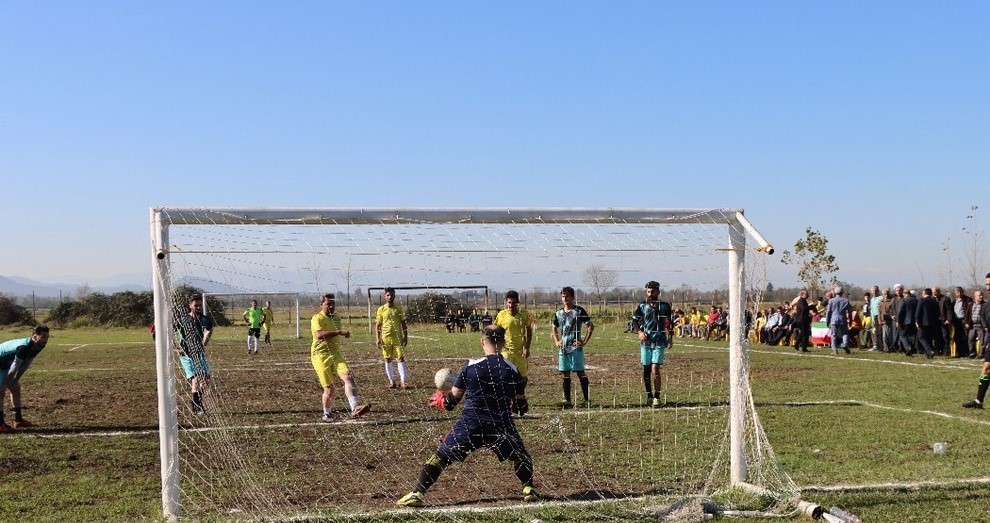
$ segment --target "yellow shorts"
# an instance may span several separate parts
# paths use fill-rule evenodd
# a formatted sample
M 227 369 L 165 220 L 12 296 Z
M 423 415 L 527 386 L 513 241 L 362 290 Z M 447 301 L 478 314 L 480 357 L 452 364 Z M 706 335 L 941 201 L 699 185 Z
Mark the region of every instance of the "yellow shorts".
M 348 367 L 342 356 L 337 352 L 331 353 L 315 353 L 311 354 L 311 361 L 321 384 L 325 388 L 329 387 L 334 381 L 334 375 L 341 379 L 349 373 Z
M 528 375 L 528 360 L 520 353 L 511 353 L 502 351 L 502 356 L 516 367 L 520 375 L 525 379 Z
M 398 359 L 403 357 L 403 349 L 401 343 L 388 342 L 383 340 L 382 343 L 382 355 L 384 359 Z

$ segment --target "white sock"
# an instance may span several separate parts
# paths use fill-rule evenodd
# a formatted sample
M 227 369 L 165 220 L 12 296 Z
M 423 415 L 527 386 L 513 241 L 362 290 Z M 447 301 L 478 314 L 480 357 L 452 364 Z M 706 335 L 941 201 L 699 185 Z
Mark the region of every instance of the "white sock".
M 385 372 L 387 377 L 390 382 L 394 381 L 394 373 L 391 361 L 385 361 Z
M 251 343 L 252 339 L 252 335 L 248 335 L 247 342 L 247 350 L 250 351 L 252 350 Z
M 327 407 L 324 407 L 323 410 L 324 414 L 330 416 L 328 415 L 332 415 L 332 409 Z
M 351 409 L 353 411 L 358 406 L 359 402 L 359 397 L 355 395 L 356 396 L 352 396 L 348 397 L 348 401 Z
M 406 383 L 407 377 L 407 367 L 405 361 L 398 361 L 398 369 L 400 378 L 403 385 Z

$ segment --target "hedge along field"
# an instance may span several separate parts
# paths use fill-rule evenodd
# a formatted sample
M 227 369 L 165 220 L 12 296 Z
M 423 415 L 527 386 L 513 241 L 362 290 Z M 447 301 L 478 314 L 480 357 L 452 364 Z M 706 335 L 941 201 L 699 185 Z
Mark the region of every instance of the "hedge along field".
M 921 359 L 860 351 L 835 357 L 821 349 L 802 355 L 787 347 L 751 347 L 751 380 L 758 411 L 781 464 L 803 491 L 803 498 L 827 506 L 838 505 L 859 515 L 865 521 L 990 521 L 986 453 L 990 439 L 987 412 L 965 410 L 959 405 L 974 395 L 980 364 L 975 360 Z M 154 351 L 147 329 L 53 330 L 51 341 L 22 380 L 25 414 L 37 427 L 2 436 L 0 447 L 0 521 L 141 521 L 161 518 Z M 445 353 L 472 354 L 477 351 L 477 334 L 447 333 L 438 326 L 412 326 L 409 361 L 414 383 L 422 387 L 406 397 L 388 399 L 372 342 L 360 318 L 351 324 L 355 335 L 343 347 L 365 396 L 394 412 L 406 410 L 436 417 L 413 430 L 445 431 L 453 419 L 444 413 L 428 413 L 414 394 L 429 395 L 429 380 Z M 308 339 L 276 339 L 276 346 L 254 361 L 242 354 L 243 328 L 218 329 L 214 350 L 227 351 L 247 365 L 293 377 L 280 383 L 280 392 L 293 401 L 263 400 L 251 414 L 259 427 L 297 424 L 314 437 L 329 429 L 311 423 L 319 413 L 319 387 L 308 365 Z M 591 372 L 594 399 L 615 398 L 631 405 L 639 399 L 638 368 L 633 344 L 618 324 L 604 324 L 588 350 L 589 365 L 607 361 L 607 377 Z M 477 514 L 462 512 L 444 513 L 443 519 L 472 521 L 590 520 L 603 514 L 576 506 L 568 512 L 566 498 L 530 507 Z M 540 368 L 530 392 L 534 414 L 558 413 L 559 387 L 545 328 L 538 328 L 532 363 Z M 669 356 L 668 377 L 726 365 L 726 348 L 718 343 L 678 340 Z M 343 519 L 414 521 L 416 514 L 392 511 L 393 498 L 360 502 Z M 456 491 L 446 475 L 427 498 L 429 503 L 470 509 L 472 496 L 485 497 L 477 490 Z M 396 497 L 409 488 L 426 453 L 414 448 L 395 470 L 407 471 L 395 479 Z M 539 435 L 522 426 L 540 472 L 565 469 L 551 455 L 540 455 Z M 480 468 L 482 476 L 514 483 L 510 473 L 487 458 L 451 467 Z M 610 437 L 619 442 L 643 438 L 640 428 L 627 429 L 613 419 Z M 616 509 L 616 520 L 651 520 L 629 509 Z M 299 448 L 272 445 L 263 450 L 299 457 Z M 27 336 L 29 329 L 3 329 L 1 340 Z M 948 442 L 948 452 L 938 455 L 931 449 L 935 442 Z M 618 390 L 605 397 L 605 387 Z

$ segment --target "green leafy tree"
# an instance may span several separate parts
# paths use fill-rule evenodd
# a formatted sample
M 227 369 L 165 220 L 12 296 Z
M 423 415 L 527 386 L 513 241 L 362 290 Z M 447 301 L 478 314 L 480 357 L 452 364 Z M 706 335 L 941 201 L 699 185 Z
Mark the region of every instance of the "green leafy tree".
M 424 323 L 439 323 L 450 312 L 455 312 L 463 308 L 460 301 L 451 295 L 428 292 L 411 301 L 406 312 L 410 321 Z
M 835 261 L 834 255 L 828 254 L 828 239 L 819 232 L 810 227 L 806 228 L 806 237 L 795 242 L 794 253 L 784 250 L 780 261 L 786 265 L 792 265 L 798 267 L 798 276 L 801 281 L 806 283 L 813 297 L 819 295 L 819 290 L 830 284 L 834 285 L 838 281 L 834 274 L 840 269 Z

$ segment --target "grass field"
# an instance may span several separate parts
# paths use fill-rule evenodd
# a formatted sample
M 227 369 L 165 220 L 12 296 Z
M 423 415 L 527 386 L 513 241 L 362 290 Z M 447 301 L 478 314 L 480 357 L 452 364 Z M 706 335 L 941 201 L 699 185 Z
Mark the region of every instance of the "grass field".
M 309 340 L 281 339 L 257 356 L 244 354 L 241 328 L 219 329 L 210 350 L 222 415 L 205 419 L 189 418 L 180 404 L 182 452 L 187 455 L 214 446 L 217 454 L 196 470 L 197 488 L 183 490 L 183 503 L 200 506 L 194 519 L 279 519 L 286 505 L 306 507 L 311 520 L 408 521 L 655 521 L 628 499 L 692 491 L 720 434 L 707 428 L 724 417 L 724 381 L 728 358 L 724 344 L 681 339 L 668 356 L 668 408 L 643 409 L 635 341 L 617 324 L 601 325 L 588 352 L 594 409 L 560 411 L 559 383 L 545 328 L 537 331 L 530 391 L 533 417 L 518 424 L 535 461 L 546 502 L 519 508 L 517 485 L 508 468 L 485 455 L 451 467 L 428 495 L 428 511 L 393 510 L 394 498 L 409 490 L 423 461 L 456 416 L 425 408 L 434 370 L 480 354 L 475 333 L 447 333 L 439 327 L 412 326 L 409 361 L 416 390 L 388 391 L 366 326 L 356 319 L 345 351 L 365 398 L 376 406 L 366 422 L 318 423 L 320 391 L 308 359 Z M 833 357 L 823 350 L 801 355 L 791 348 L 756 346 L 751 350 L 751 384 L 760 417 L 781 465 L 802 490 L 802 498 L 826 506 L 839 505 L 869 522 L 990 522 L 989 419 L 987 412 L 962 410 L 960 404 L 973 396 L 980 367 L 977 360 L 923 359 L 863 352 Z M 3 436 L 0 446 L 0 521 L 146 521 L 161 518 L 154 350 L 147 330 L 54 330 L 49 345 L 23 378 L 25 416 L 38 426 Z M 247 471 L 281 499 L 240 491 Z M 26 336 L 25 331 L 4 330 L 0 339 Z M 933 453 L 934 442 L 948 442 L 948 453 Z

